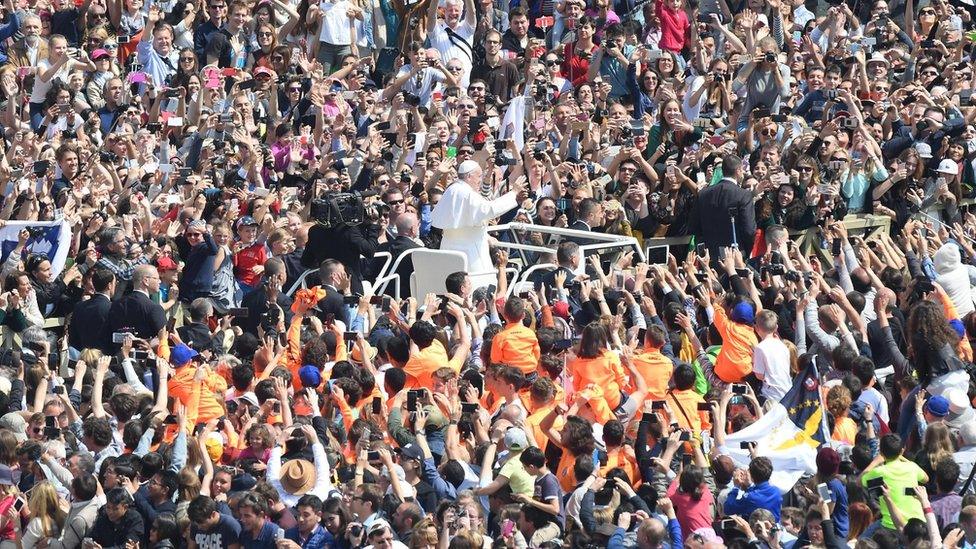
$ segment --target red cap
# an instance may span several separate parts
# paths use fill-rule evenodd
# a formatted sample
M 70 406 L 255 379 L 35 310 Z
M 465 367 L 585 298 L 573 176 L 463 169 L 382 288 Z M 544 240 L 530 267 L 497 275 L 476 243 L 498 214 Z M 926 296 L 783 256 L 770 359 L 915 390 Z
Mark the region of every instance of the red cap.
M 156 264 L 158 271 L 166 271 L 177 270 L 178 267 L 176 263 L 171 257 L 167 256 L 162 256 L 157 259 Z

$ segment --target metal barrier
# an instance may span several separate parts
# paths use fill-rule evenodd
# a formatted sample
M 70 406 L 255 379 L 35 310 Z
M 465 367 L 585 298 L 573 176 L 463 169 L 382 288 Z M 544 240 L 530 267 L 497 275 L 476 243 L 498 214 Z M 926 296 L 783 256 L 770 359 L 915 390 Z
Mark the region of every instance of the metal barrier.
M 504 233 L 509 235 L 512 241 L 500 240 L 494 245 L 500 247 L 517 250 L 525 266 L 529 263 L 523 251 L 534 251 L 542 253 L 551 253 L 555 250 L 555 246 L 547 247 L 521 243 L 520 233 L 529 232 L 555 236 L 571 238 L 576 241 L 593 242 L 580 245 L 581 253 L 585 254 L 592 251 L 633 248 L 640 260 L 645 260 L 645 255 L 637 238 L 618 235 L 607 234 L 563 228 L 521 223 L 509 223 L 501 225 L 491 226 L 487 228 L 490 234 Z
M 308 275 L 319 270 L 317 269 L 308 269 L 300 275 L 297 281 L 284 293 L 290 297 L 299 289 L 303 289 L 306 288 L 305 281 Z M 377 277 L 377 279 L 383 276 L 386 271 L 389 267 L 393 260 L 391 253 L 386 251 L 378 251 L 373 254 L 373 259 L 380 258 L 386 258 Z M 377 292 L 373 291 L 372 294 L 377 296 Z M 363 281 L 365 285 L 370 281 Z M 366 258 L 360 256 L 361 260 Z
M 542 271 L 555 270 L 559 266 L 552 263 L 543 263 L 534 265 L 523 271 L 520 278 L 517 277 L 513 278 L 513 282 L 507 286 L 506 298 L 511 297 L 515 290 L 518 283 L 528 282 L 531 275 L 538 271 Z
M 556 268 L 554 264 L 538 264 L 530 260 L 526 253 L 553 254 L 559 241 L 564 238 L 587 242 L 580 245 L 582 255 L 609 250 L 623 251 L 632 248 L 635 253 L 635 261 L 646 261 L 645 249 L 667 245 L 672 248 L 690 245 L 691 236 L 665 237 L 652 237 L 643 239 L 643 243 L 632 237 L 521 223 L 509 223 L 488 227 L 488 233 L 496 235 L 508 235 L 510 240 L 497 239 L 493 246 L 507 249 L 517 253 L 510 255 L 510 262 L 517 265 L 507 267 L 506 272 L 513 274 L 506 297 L 511 295 L 519 283 L 526 282 L 531 274 L 540 270 Z M 372 295 L 383 295 L 392 282 L 394 296 L 400 296 L 400 280 L 396 272 L 404 258 L 409 257 L 413 250 L 409 250 L 394 259 L 389 252 L 377 252 L 374 257 L 386 257 L 378 276 L 372 282 Z M 865 233 L 865 238 L 869 238 L 881 231 L 889 231 L 892 220 L 886 216 L 862 214 L 851 214 L 842 220 L 850 233 Z M 823 261 L 832 261 L 829 250 L 822 247 L 820 228 L 815 226 L 805 230 L 790 231 L 790 237 L 804 254 L 817 253 Z M 532 232 L 559 237 L 552 246 L 540 246 L 522 242 L 523 234 Z M 304 288 L 307 275 L 317 269 L 310 269 L 301 275 L 286 294 L 291 295 L 300 288 Z M 586 266 L 581 261 L 581 269 Z

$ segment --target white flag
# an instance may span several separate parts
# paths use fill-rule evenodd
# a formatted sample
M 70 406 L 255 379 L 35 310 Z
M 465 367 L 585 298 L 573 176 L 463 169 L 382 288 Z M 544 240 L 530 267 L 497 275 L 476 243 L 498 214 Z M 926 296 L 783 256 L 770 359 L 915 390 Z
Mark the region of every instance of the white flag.
M 30 253 L 44 255 L 51 261 L 52 275 L 56 277 L 60 274 L 64 267 L 70 247 L 72 233 L 69 224 L 63 220 L 55 221 L 9 221 L 0 231 L 0 262 L 5 261 L 18 243 L 18 235 L 22 229 L 29 228 L 34 231 L 26 246 L 26 250 Z

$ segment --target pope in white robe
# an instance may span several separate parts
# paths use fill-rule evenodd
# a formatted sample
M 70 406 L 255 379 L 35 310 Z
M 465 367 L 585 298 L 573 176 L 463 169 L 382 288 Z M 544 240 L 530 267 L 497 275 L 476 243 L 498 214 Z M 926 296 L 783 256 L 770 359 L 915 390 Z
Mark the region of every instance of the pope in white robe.
M 443 231 L 440 249 L 464 252 L 467 257 L 469 274 L 473 289 L 496 283 L 497 279 L 496 270 L 489 253 L 489 235 L 487 229 L 489 221 L 517 207 L 517 195 L 520 183 L 513 185 L 511 191 L 493 200 L 487 200 L 479 193 L 483 171 L 476 161 L 466 160 L 458 167 L 459 179 L 447 188 L 437 205 L 431 213 L 431 221 L 433 226 Z

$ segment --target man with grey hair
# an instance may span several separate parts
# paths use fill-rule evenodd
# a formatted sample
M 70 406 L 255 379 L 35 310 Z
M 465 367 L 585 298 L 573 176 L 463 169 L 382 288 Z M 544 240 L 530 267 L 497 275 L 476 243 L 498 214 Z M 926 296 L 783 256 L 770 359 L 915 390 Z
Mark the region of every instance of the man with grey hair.
M 431 213 L 431 224 L 443 231 L 441 250 L 460 251 L 467 256 L 467 270 L 470 275 L 473 288 L 486 286 L 495 282 L 495 269 L 489 253 L 489 238 L 486 226 L 495 218 L 517 207 L 518 197 L 524 193 L 525 179 L 521 177 L 508 185 L 508 192 L 490 201 L 480 194 L 483 171 L 477 161 L 465 160 L 457 169 L 459 179 L 447 188 L 438 204 Z
M 959 465 L 960 476 L 954 492 L 964 496 L 968 494 L 976 493 L 976 479 L 967 481 L 974 467 L 976 467 L 976 422 L 969 422 L 961 426 L 959 430 L 957 439 L 959 448 L 953 455 L 953 461 Z
M 149 340 L 156 338 L 166 323 L 166 319 L 164 311 L 160 304 L 153 301 L 151 297 L 159 292 L 160 279 L 157 269 L 151 265 L 138 265 L 133 271 L 132 279 L 133 287 L 132 293 L 115 302 L 110 310 L 109 320 L 106 326 L 106 334 L 105 341 L 111 342 L 113 351 L 117 351 L 121 344 L 112 342 L 112 334 L 122 332 L 132 333 L 134 337 Z
M 154 260 L 158 254 L 158 249 L 152 249 L 133 260 L 126 257 L 128 240 L 124 230 L 121 226 L 111 226 L 100 231 L 97 238 L 98 250 L 101 255 L 93 267 L 109 269 L 114 275 L 117 281 L 114 299 L 118 299 L 129 289 L 129 282 L 133 280 L 136 267 L 147 264 Z M 78 266 L 84 275 L 90 266 L 87 262 Z
M 21 21 L 19 32 L 24 36 L 9 48 L 6 61 L 12 66 L 17 68 L 24 67 L 36 67 L 40 61 L 48 59 L 48 41 L 41 36 L 43 26 L 41 18 L 33 13 L 21 16 L 15 14 L 15 9 L 8 7 L 8 13 L 14 14 L 14 20 Z M 13 30 L 17 33 L 16 25 Z
M 66 493 L 74 476 L 71 471 L 65 465 L 67 456 L 65 443 L 61 440 L 51 440 L 43 443 L 43 453 L 41 457 L 41 464 L 46 467 L 50 472 L 56 487 L 59 492 Z
M 444 4 L 444 21 L 439 23 L 437 14 L 440 2 L 432 2 L 428 8 L 427 21 L 428 37 L 432 46 L 440 53 L 444 66 L 450 61 L 456 59 L 461 62 L 463 69 L 460 75 L 454 75 L 460 78 L 460 88 L 467 88 L 473 63 L 473 40 L 477 22 L 477 15 L 473 0 L 447 0 Z

